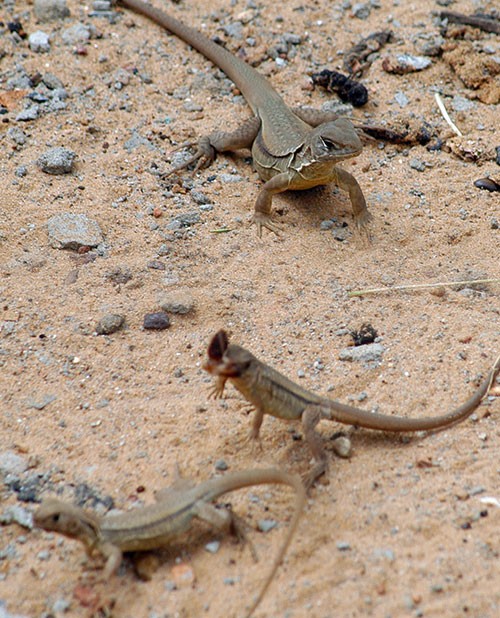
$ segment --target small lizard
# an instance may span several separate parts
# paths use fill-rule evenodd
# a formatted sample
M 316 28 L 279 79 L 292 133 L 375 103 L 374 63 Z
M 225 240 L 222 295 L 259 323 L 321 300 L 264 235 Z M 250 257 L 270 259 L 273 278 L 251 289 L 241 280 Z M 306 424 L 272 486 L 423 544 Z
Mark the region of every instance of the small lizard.
M 218 510 L 211 502 L 223 494 L 246 487 L 263 484 L 286 484 L 293 488 L 296 493 L 294 513 L 289 528 L 262 588 L 246 614 L 247 618 L 253 613 L 262 599 L 283 559 L 297 526 L 305 504 L 305 489 L 299 476 L 270 468 L 238 471 L 194 485 L 183 479 L 157 494 L 157 503 L 117 515 L 109 515 L 102 518 L 72 504 L 51 498 L 45 500 L 34 514 L 34 525 L 48 531 L 54 531 L 82 542 L 89 557 L 98 551 L 106 560 L 103 578 L 108 579 L 121 565 L 123 552 L 135 552 L 164 547 L 189 528 L 193 519 L 201 519 L 220 529 L 226 530 L 235 524 L 234 516 L 228 510 Z
M 442 429 L 466 419 L 478 406 L 488 391 L 500 370 L 500 355 L 497 359 L 488 375 L 470 398 L 463 404 L 454 410 L 444 415 L 414 419 L 374 413 L 335 401 L 313 393 L 301 387 L 274 369 L 260 361 L 249 351 L 235 344 L 229 344 L 227 333 L 221 329 L 212 339 L 208 349 L 208 359 L 204 365 L 204 369 L 217 378 L 213 394 L 217 397 L 222 397 L 226 381 L 230 380 L 235 387 L 255 408 L 255 414 L 250 435 L 250 439 L 257 439 L 265 413 L 286 420 L 301 420 L 305 436 L 316 462 L 311 471 L 304 480 L 308 489 L 327 469 L 327 459 L 321 438 L 315 429 L 320 420 L 324 419 L 361 427 L 391 432 L 407 432 Z
M 234 132 L 217 131 L 199 139 L 197 152 L 184 164 L 175 168 L 170 172 L 178 171 L 197 161 L 196 169 L 209 165 L 215 158 L 217 152 L 234 151 L 244 148 L 251 149 L 255 169 L 265 183 L 257 196 L 253 219 L 260 237 L 264 227 L 278 234 L 279 228 L 271 219 L 272 195 L 289 190 L 302 190 L 333 182 L 349 194 L 356 223 L 359 228 L 365 227 L 371 218 L 361 189 L 354 176 L 337 166 L 340 161 L 359 155 L 362 149 L 362 145 L 353 125 L 348 119 L 306 108 L 290 109 L 266 79 L 252 67 L 203 35 L 173 17 L 141 0 L 119 0 L 122 5 L 144 15 L 165 29 L 172 32 L 214 63 L 235 83 L 255 115 Z

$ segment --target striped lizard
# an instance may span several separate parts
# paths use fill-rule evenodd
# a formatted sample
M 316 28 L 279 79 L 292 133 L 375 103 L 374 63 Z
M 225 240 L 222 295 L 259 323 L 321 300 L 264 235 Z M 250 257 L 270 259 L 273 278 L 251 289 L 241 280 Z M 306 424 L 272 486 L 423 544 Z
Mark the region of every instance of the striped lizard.
M 265 414 L 286 420 L 301 420 L 306 440 L 311 450 L 316 463 L 304 480 L 306 487 L 310 487 L 319 476 L 327 471 L 327 459 L 320 435 L 315 431 L 316 425 L 323 419 L 366 428 L 390 432 L 410 432 L 443 429 L 464 420 L 478 407 L 500 371 L 500 355 L 496 360 L 492 368 L 480 385 L 467 401 L 454 410 L 440 416 L 419 418 L 415 419 L 374 413 L 329 399 L 306 390 L 266 364 L 257 359 L 251 352 L 236 344 L 230 344 L 226 331 L 220 330 L 211 340 L 208 350 L 208 359 L 204 365 L 205 369 L 217 378 L 213 393 L 217 397 L 222 397 L 227 380 L 256 408 L 250 435 L 250 439 L 258 439 L 260 428 Z
M 305 504 L 305 489 L 299 477 L 277 469 L 268 468 L 238 471 L 194 485 L 185 478 L 158 493 L 156 503 L 121 514 L 99 517 L 75 505 L 52 498 L 46 499 L 34 514 L 34 525 L 48 531 L 53 531 L 82 542 L 89 557 L 96 552 L 105 557 L 104 579 L 109 578 L 119 567 L 124 552 L 135 552 L 164 547 L 189 528 L 193 519 L 200 519 L 219 529 L 228 530 L 237 523 L 230 511 L 217 509 L 211 502 L 222 495 L 241 488 L 263 484 L 287 484 L 296 491 L 295 509 L 286 535 L 261 589 L 245 616 L 249 618 L 260 603 L 283 559 L 297 526 Z
M 301 190 L 333 183 L 348 192 L 357 228 L 365 228 L 371 219 L 362 190 L 354 176 L 336 165 L 341 161 L 359 155 L 362 149 L 361 142 L 352 123 L 347 118 L 339 118 L 334 114 L 306 108 L 290 108 L 265 77 L 248 64 L 199 32 L 159 9 L 141 0 L 118 0 L 122 5 L 144 15 L 160 26 L 176 35 L 218 66 L 235 84 L 243 95 L 255 115 L 234 132 L 217 131 L 199 139 L 197 151 L 190 159 L 170 172 L 179 171 L 196 161 L 196 169 L 210 165 L 218 152 L 233 151 L 245 148 L 251 149 L 254 166 L 264 184 L 257 195 L 253 219 L 260 237 L 264 227 L 279 235 L 279 226 L 271 219 L 272 199 L 275 194 L 289 190 Z

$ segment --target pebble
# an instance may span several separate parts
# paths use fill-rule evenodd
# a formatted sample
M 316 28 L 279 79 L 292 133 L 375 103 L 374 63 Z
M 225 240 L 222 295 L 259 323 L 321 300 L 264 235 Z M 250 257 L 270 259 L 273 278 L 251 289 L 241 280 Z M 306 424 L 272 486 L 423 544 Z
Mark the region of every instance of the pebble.
M 52 606 L 52 611 L 56 614 L 60 613 L 64 613 L 69 609 L 71 605 L 71 601 L 62 597 L 55 600 Z
M 206 551 L 213 554 L 217 553 L 220 547 L 220 542 L 218 541 L 214 541 L 207 543 L 205 546 Z
M 36 53 L 44 53 L 50 51 L 49 35 L 42 31 L 38 30 L 30 34 L 28 39 L 28 43 L 31 50 Z
M 394 99 L 398 105 L 402 108 L 406 107 L 409 103 L 409 99 L 408 98 L 403 92 L 399 91 L 395 93 L 394 98 Z
M 351 441 L 348 436 L 343 435 L 333 436 L 332 443 L 333 449 L 337 456 L 347 459 L 351 457 L 352 451 L 352 445 Z
M 102 243 L 104 239 L 100 228 L 97 222 L 83 214 L 76 214 L 68 212 L 61 213 L 50 218 L 47 223 L 48 232 L 50 245 L 56 249 L 64 249 L 77 250 L 81 247 L 95 247 Z
M 106 314 L 97 324 L 95 330 L 98 335 L 109 335 L 117 331 L 124 325 L 125 321 L 125 316 L 118 314 Z
M 77 156 L 75 152 L 63 147 L 57 147 L 49 150 L 42 154 L 37 161 L 37 164 L 44 173 L 56 175 L 66 174 L 72 172 L 74 161 Z
M 455 95 L 452 100 L 451 105 L 452 109 L 457 112 L 472 110 L 477 105 L 472 101 L 463 96 Z
M 46 561 L 50 559 L 50 552 L 47 550 L 40 550 L 42 551 L 38 552 L 37 557 L 40 561 Z
M 420 71 L 431 66 L 432 62 L 428 57 L 422 56 L 415 56 L 408 54 L 399 54 L 394 57 L 387 57 L 383 59 L 382 66 L 383 70 L 389 73 L 393 73 L 399 75 Z
M 37 119 L 40 113 L 40 109 L 39 105 L 35 104 L 30 104 L 24 109 L 16 115 L 16 121 L 21 121 L 25 122 L 32 121 Z
M 0 515 L 0 523 L 4 525 L 8 525 L 14 522 L 18 524 L 23 527 L 31 530 L 33 527 L 33 522 L 32 513 L 23 507 L 19 505 L 14 505 L 10 506 L 7 506 L 5 510 Z
M 160 311 L 161 312 L 156 312 L 145 314 L 143 324 L 143 328 L 147 330 L 164 330 L 170 327 L 170 320 L 166 312 Z
M 28 468 L 28 463 L 27 459 L 11 451 L 4 451 L 0 453 L 0 474 L 5 475 L 10 474 L 19 475 L 25 472 Z
M 338 541 L 336 544 L 337 549 L 340 551 L 347 551 L 351 549 L 351 546 L 349 542 L 345 541 Z
M 363 20 L 366 20 L 369 16 L 371 12 L 371 8 L 369 4 L 361 3 L 357 3 L 353 5 L 351 13 L 353 17 Z
M 374 343 L 355 347 L 353 346 L 342 349 L 339 354 L 339 358 L 341 361 L 360 362 L 381 362 L 383 354 L 385 350 L 383 345 L 379 343 Z
M 183 213 L 173 218 L 170 222 L 166 227 L 170 230 L 176 230 L 189 227 L 200 222 L 201 218 L 199 213 L 194 211 Z
M 31 399 L 27 401 L 26 406 L 28 409 L 30 408 L 38 410 L 42 410 L 51 403 L 57 399 L 56 395 L 50 394 L 52 395 L 46 395 L 38 400 Z
M 214 465 L 215 469 L 219 471 L 224 471 L 228 470 L 228 466 L 229 467 L 225 460 L 221 459 L 220 459 L 216 461 Z
M 192 198 L 197 204 L 201 205 L 205 205 L 212 204 L 212 200 L 206 195 L 200 191 L 195 190 L 191 190 L 190 194 Z
M 412 158 L 409 163 L 410 167 L 420 172 L 421 172 L 425 171 L 426 167 L 426 163 L 416 158 Z
M 79 44 L 86 43 L 90 39 L 91 35 L 91 28 L 83 23 L 77 23 L 63 31 L 61 35 L 62 40 L 67 46 L 71 46 Z
M 258 521 L 257 525 L 257 529 L 262 532 L 266 533 L 268 532 L 277 526 L 277 521 L 272 519 L 262 519 Z
M 66 4 L 66 0 L 34 0 L 34 9 L 35 15 L 40 22 L 59 21 L 69 16 L 70 12 Z
M 28 618 L 27 616 L 19 614 L 14 614 L 10 612 L 6 609 L 5 602 L 2 600 L 0 600 L 0 618 Z
M 20 146 L 24 145 L 27 141 L 27 136 L 25 132 L 21 128 L 17 127 L 10 127 L 7 132 L 7 137 L 16 143 L 15 144 Z
M 159 304 L 162 310 L 171 313 L 184 315 L 193 311 L 194 307 L 194 301 L 191 295 L 187 292 L 173 292 L 170 294 L 164 295 Z

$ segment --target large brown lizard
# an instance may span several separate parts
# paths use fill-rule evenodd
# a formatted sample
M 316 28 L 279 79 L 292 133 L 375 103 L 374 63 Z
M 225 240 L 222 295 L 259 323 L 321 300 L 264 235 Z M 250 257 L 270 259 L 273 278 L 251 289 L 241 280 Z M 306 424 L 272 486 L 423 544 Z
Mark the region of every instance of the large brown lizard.
M 117 515 L 111 515 L 101 518 L 83 509 L 66 502 L 51 498 L 45 500 L 34 514 L 34 525 L 48 531 L 54 531 L 82 542 L 89 557 L 98 552 L 106 559 L 104 578 L 109 578 L 118 568 L 122 560 L 123 552 L 135 552 L 164 547 L 190 527 L 193 519 L 204 520 L 216 528 L 226 530 L 235 525 L 233 514 L 225 509 L 217 509 L 211 502 L 223 494 L 246 487 L 263 484 L 286 484 L 293 488 L 296 493 L 294 513 L 287 533 L 262 587 L 245 616 L 249 617 L 253 613 L 263 597 L 283 559 L 297 526 L 305 504 L 305 489 L 299 477 L 277 469 L 270 468 L 238 471 L 194 485 L 184 478 L 157 494 L 157 503 Z
M 457 423 L 467 418 L 480 404 L 500 370 L 500 355 L 491 370 L 478 388 L 466 402 L 451 412 L 440 416 L 419 418 L 415 419 L 374 413 L 329 399 L 313 393 L 301 387 L 274 369 L 259 360 L 250 352 L 244 348 L 234 344 L 229 344 L 227 333 L 221 329 L 212 339 L 208 349 L 208 359 L 203 366 L 209 373 L 217 377 L 214 393 L 216 397 L 222 397 L 227 379 L 256 409 L 250 436 L 253 440 L 258 438 L 261 425 L 265 414 L 288 420 L 301 420 L 305 436 L 316 462 L 311 471 L 304 480 L 307 487 L 311 486 L 317 478 L 327 470 L 327 459 L 321 438 L 315 429 L 320 420 L 324 419 L 361 427 L 391 432 L 408 432 L 440 429 Z
M 306 108 L 290 109 L 269 82 L 252 67 L 200 33 L 171 16 L 141 0 L 119 0 L 121 4 L 146 16 L 159 25 L 175 34 L 202 54 L 225 72 L 242 93 L 255 115 L 235 132 L 217 131 L 200 139 L 196 153 L 184 164 L 171 171 L 178 171 L 197 161 L 196 169 L 209 164 L 213 161 L 217 152 L 234 151 L 244 148 L 251 149 L 255 169 L 265 182 L 256 199 L 253 221 L 260 236 L 264 227 L 278 234 L 278 227 L 271 219 L 272 195 L 289 190 L 300 190 L 330 183 L 334 183 L 349 193 L 355 220 L 358 227 L 364 227 L 371 218 L 361 189 L 354 176 L 336 165 L 341 161 L 358 155 L 362 149 L 362 144 L 352 124 L 348 119 Z

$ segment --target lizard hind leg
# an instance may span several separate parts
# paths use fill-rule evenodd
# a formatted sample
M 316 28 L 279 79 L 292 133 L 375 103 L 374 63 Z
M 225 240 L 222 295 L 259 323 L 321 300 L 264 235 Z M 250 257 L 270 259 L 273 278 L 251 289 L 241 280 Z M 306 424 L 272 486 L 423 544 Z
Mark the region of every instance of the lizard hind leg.
M 320 436 L 315 429 L 322 417 L 321 408 L 316 405 L 309 405 L 304 410 L 302 414 L 302 424 L 305 438 L 311 450 L 315 463 L 309 472 L 303 478 L 304 484 L 307 490 L 312 486 L 319 477 L 327 471 L 328 465 L 326 453 Z

